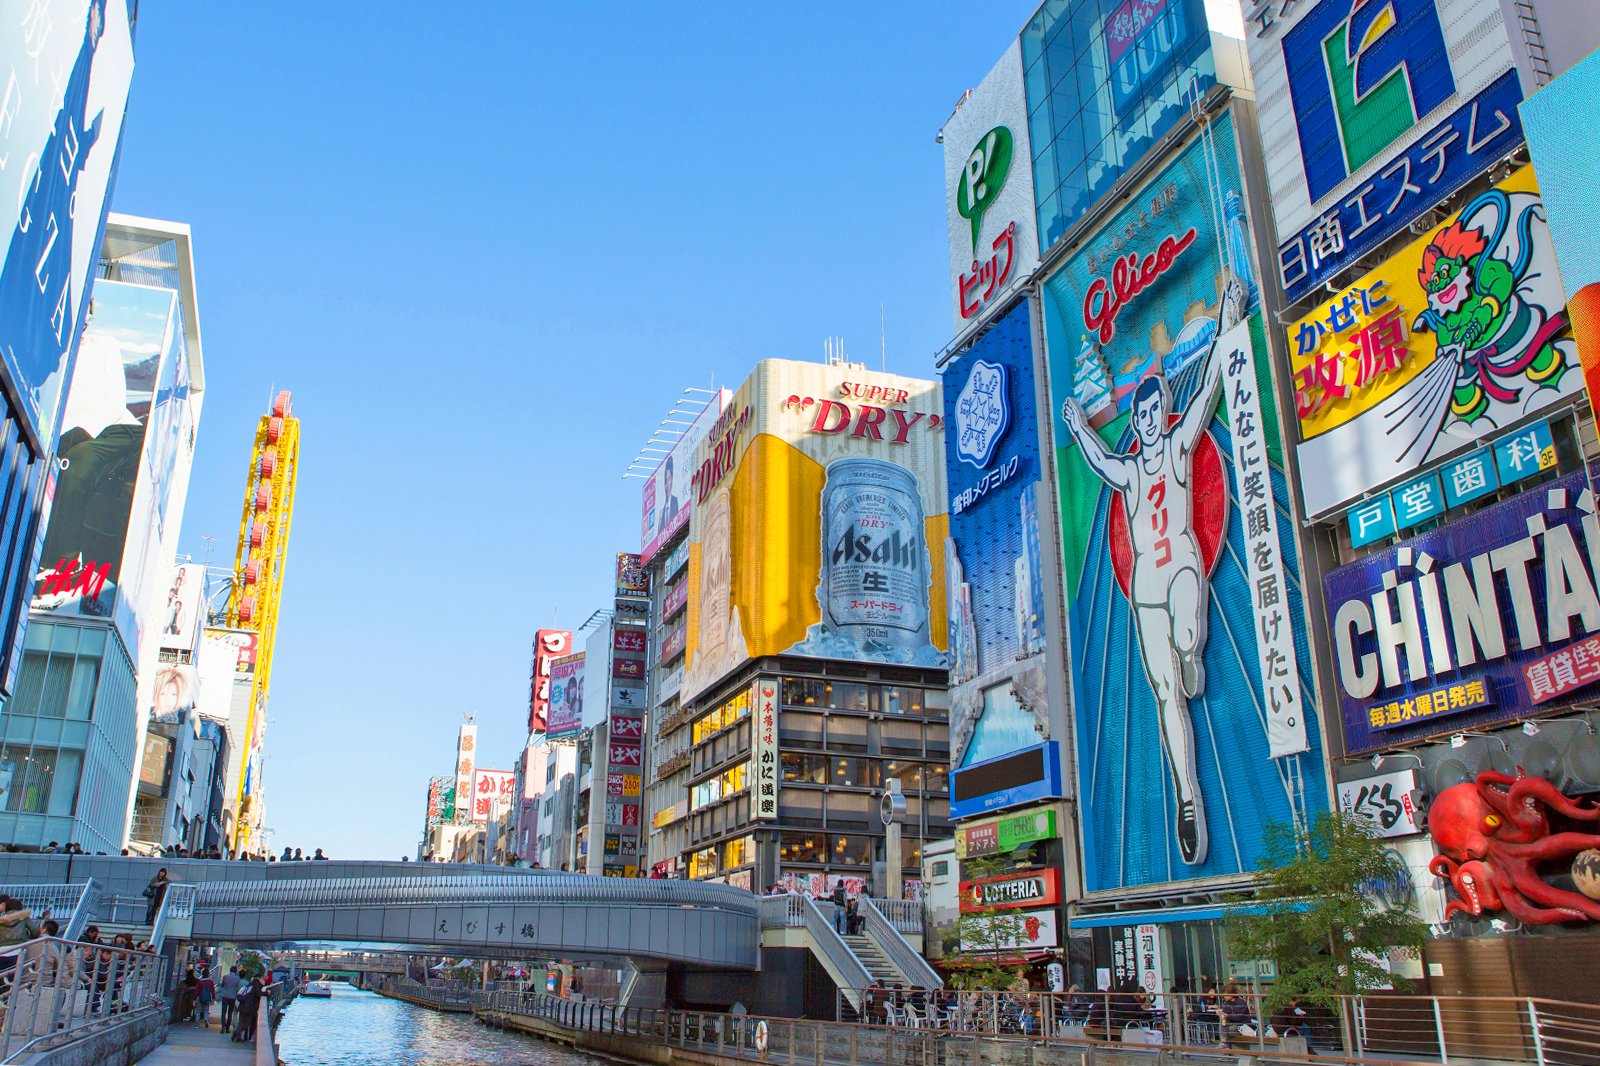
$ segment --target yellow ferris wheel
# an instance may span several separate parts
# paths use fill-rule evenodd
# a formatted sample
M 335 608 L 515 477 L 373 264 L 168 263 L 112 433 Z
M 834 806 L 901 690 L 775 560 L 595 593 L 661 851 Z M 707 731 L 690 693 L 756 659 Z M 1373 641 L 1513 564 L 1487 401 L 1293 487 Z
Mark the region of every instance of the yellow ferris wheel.
M 236 810 L 234 846 L 241 851 L 251 845 L 258 831 L 262 807 L 260 758 L 272 669 L 275 635 L 293 510 L 298 463 L 299 421 L 292 416 L 291 393 L 281 390 L 273 401 L 271 412 L 260 419 L 252 451 L 227 614 L 228 627 L 257 634 L 247 727 L 244 736 L 233 740 L 244 748 L 234 796 L 228 798 Z

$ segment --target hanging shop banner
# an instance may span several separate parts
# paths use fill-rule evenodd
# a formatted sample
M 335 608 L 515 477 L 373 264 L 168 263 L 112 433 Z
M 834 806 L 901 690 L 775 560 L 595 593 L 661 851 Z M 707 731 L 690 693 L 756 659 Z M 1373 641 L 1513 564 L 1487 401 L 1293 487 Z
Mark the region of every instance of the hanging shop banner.
M 1301 437 L 1298 454 L 1306 513 L 1315 518 L 1450 454 L 1473 448 L 1481 440 L 1529 414 L 1551 407 L 1580 391 L 1583 384 L 1541 196 L 1532 167 L 1523 167 L 1290 327 L 1287 334 Z
M 1521 144 L 1522 130 L 1517 108 L 1524 95 L 1502 6 L 1474 0 L 1389 0 L 1383 3 L 1354 3 L 1350 0 L 1308 0 L 1294 5 L 1254 4 L 1247 36 L 1270 193 L 1280 241 L 1278 266 L 1289 301 L 1294 304 L 1392 236 Z
M 1347 814 L 1365 819 L 1378 837 L 1389 838 L 1411 835 L 1422 831 L 1421 818 L 1414 795 L 1419 786 L 1415 768 L 1408 768 L 1400 771 L 1374 775 L 1338 782 L 1337 789 L 1339 809 Z
M 941 132 L 944 153 L 954 329 L 958 335 L 981 318 L 985 309 L 1003 306 L 1005 296 L 1032 274 L 1039 261 L 1034 192 L 1020 42 L 1015 40 L 977 88 L 966 94 Z
M 477 726 L 467 722 L 459 727 L 456 755 L 455 794 L 462 813 L 471 814 L 471 799 L 474 795 L 473 782 L 476 765 Z
M 483 824 L 503 814 L 510 806 L 515 789 L 515 772 L 477 769 L 473 772 L 471 821 Z
M 174 568 L 172 582 L 166 598 L 165 606 L 157 618 L 161 624 L 160 648 L 194 653 L 202 620 L 202 606 L 204 597 L 205 566 L 198 563 L 185 563 Z
M 1573 66 L 1523 104 L 1521 111 L 1534 164 L 1538 175 L 1575 338 L 1592 406 L 1600 396 L 1600 217 L 1594 209 L 1595 190 L 1600 187 L 1600 124 L 1595 123 L 1594 104 L 1600 97 L 1600 54 L 1599 50 Z
M 1013 816 L 964 824 L 958 828 L 955 837 L 955 851 L 957 860 L 1013 851 L 1020 847 L 1034 842 L 1055 839 L 1057 835 L 1056 811 L 1052 808 L 1044 808 Z
M 546 736 L 552 739 L 573 735 L 582 731 L 584 699 L 583 685 L 585 654 L 579 653 L 556 658 L 550 665 L 550 693 L 546 729 Z
M 971 348 L 945 367 L 941 375 L 945 403 L 947 480 L 951 497 L 948 540 L 943 545 L 948 606 L 953 766 L 959 769 L 1037 745 L 1060 732 L 1053 728 L 1046 691 L 1044 577 L 1039 545 L 1038 508 L 1041 470 L 1030 317 L 1026 301 L 1006 312 Z
M 1174 155 L 1043 287 L 1073 681 L 1086 888 L 1097 891 L 1243 873 L 1256 869 L 1263 825 L 1326 804 L 1313 692 L 1300 667 L 1309 662 L 1289 495 L 1263 319 L 1255 312 L 1255 276 L 1232 113 L 1226 111 Z
M 530 675 L 529 732 L 545 732 L 549 726 L 547 721 L 552 690 L 552 665 L 557 658 L 569 656 L 574 648 L 573 634 L 569 631 L 550 629 L 540 629 L 535 635 Z
M 53 445 L 72 354 L 84 325 L 93 270 L 98 260 L 134 61 L 126 0 L 33 0 L 8 6 L 7 30 L 0 38 L 0 201 L 15 208 L 15 216 L 0 231 L 0 355 L 23 415 L 46 450 Z
M 871 371 L 854 365 L 768 360 L 759 363 L 698 449 L 691 520 L 687 646 L 682 700 L 690 700 L 750 658 L 780 654 L 943 668 L 947 641 L 944 545 L 947 534 L 942 403 L 938 383 Z
M 1324 583 L 1334 642 L 1334 659 L 1347 751 L 1359 754 L 1426 737 L 1475 729 L 1593 697 L 1600 668 L 1578 685 L 1577 673 L 1588 668 L 1588 638 L 1600 632 L 1600 599 L 1596 590 L 1596 552 L 1600 550 L 1600 524 L 1586 474 L 1571 474 L 1328 573 Z
M 640 554 L 635 553 L 616 553 L 616 599 L 648 599 L 650 591 L 650 573 L 642 566 Z
M 721 413 L 731 393 L 720 388 L 678 438 L 665 458 L 646 480 L 643 492 L 640 562 L 648 565 L 662 546 L 668 542 L 687 524 L 690 511 L 690 474 L 695 450 L 710 426 Z
M 753 687 L 753 705 L 755 709 L 753 759 L 755 770 L 754 794 L 755 800 L 754 816 L 759 820 L 775 820 L 778 814 L 779 764 L 777 739 L 778 703 L 778 682 L 771 678 L 758 678 Z

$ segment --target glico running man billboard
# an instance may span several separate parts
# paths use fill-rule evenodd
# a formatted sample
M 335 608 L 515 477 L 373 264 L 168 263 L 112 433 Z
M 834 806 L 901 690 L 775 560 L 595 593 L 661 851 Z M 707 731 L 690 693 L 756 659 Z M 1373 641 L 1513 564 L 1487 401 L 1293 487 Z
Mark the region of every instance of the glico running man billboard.
M 1247 873 L 1260 856 L 1262 826 L 1326 806 L 1291 513 L 1262 317 L 1254 313 L 1256 286 L 1232 116 L 1225 112 L 1160 171 L 1045 284 L 1044 302 L 1061 505 L 1087 891 Z
M 690 699 L 751 657 L 784 654 L 943 668 L 947 638 L 943 544 L 947 535 L 942 404 L 937 383 L 843 365 L 766 360 L 747 379 L 697 450 L 691 523 L 687 648 L 682 699 Z
M 1306 514 L 1313 519 L 1438 459 L 1475 445 L 1480 439 L 1583 390 L 1554 252 L 1532 167 L 1523 167 L 1426 231 L 1403 250 L 1286 328 L 1301 439 L 1297 449 Z
M 947 587 L 953 765 L 957 771 L 1057 738 L 1046 692 L 1044 574 L 1037 513 L 1043 488 L 1029 306 L 1023 301 L 1006 313 L 965 352 L 942 370 L 951 533 L 944 546 Z

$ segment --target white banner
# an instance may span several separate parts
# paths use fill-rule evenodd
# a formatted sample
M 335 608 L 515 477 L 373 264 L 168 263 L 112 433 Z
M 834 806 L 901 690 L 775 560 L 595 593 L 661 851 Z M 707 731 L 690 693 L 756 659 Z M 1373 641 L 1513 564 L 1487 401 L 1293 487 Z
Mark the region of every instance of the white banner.
M 1255 620 L 1255 638 L 1261 682 L 1261 697 L 1271 758 L 1279 758 L 1309 750 L 1297 664 L 1292 639 L 1294 621 L 1290 616 L 1266 442 L 1248 317 L 1220 337 L 1214 357 L 1221 360 L 1225 399 L 1232 446 L 1238 508 L 1245 535 L 1245 565 L 1249 572 Z
M 1368 819 L 1379 837 L 1390 838 L 1411 835 L 1422 831 L 1412 793 L 1418 788 L 1416 770 L 1408 768 L 1400 771 L 1375 775 L 1337 783 L 1339 809 L 1345 813 Z
M 772 678 L 758 678 L 754 685 L 754 734 L 753 757 L 755 765 L 754 801 L 757 820 L 776 820 L 778 813 L 779 766 L 777 736 L 778 698 L 778 681 Z

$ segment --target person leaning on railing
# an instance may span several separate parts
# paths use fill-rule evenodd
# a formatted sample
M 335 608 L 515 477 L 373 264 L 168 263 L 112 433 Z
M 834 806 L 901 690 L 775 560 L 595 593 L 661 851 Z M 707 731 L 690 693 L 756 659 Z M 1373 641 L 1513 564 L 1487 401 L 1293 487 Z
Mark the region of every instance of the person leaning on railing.
M 40 927 L 24 904 L 10 895 L 0 896 L 0 952 L 5 952 L 0 957 L 0 989 L 9 988 L 12 972 L 18 964 L 19 953 L 12 949 L 40 936 Z

